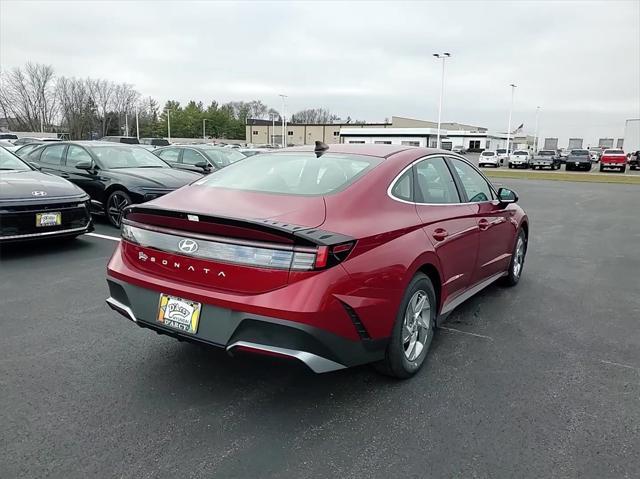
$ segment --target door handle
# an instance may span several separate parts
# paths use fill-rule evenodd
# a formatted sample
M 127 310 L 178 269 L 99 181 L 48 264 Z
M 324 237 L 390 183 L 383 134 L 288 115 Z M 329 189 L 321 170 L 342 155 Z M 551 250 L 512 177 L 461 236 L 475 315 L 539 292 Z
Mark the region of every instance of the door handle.
M 490 225 L 490 224 L 488 220 L 483 218 L 478 221 L 478 225 L 480 230 L 483 231 L 488 229 Z
M 445 229 L 441 228 L 436 228 L 432 234 L 433 238 L 437 241 L 444 241 L 448 235 L 448 233 Z

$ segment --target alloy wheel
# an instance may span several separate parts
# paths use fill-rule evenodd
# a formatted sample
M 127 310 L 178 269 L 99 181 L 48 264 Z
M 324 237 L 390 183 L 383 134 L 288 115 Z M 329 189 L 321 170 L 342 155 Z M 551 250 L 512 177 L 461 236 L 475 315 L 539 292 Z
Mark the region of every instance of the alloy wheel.
M 519 278 L 521 273 L 524 261 L 525 251 L 525 244 L 524 240 L 522 236 L 518 237 L 514 260 L 513 265 L 513 273 L 514 277 Z
M 413 295 L 408 303 L 405 313 L 402 331 L 402 337 L 404 353 L 407 360 L 414 361 L 419 357 L 429 340 L 432 333 L 431 320 L 431 308 L 428 295 L 424 290 L 418 290 Z
M 107 213 L 111 222 L 115 225 L 119 227 L 120 226 L 122 211 L 129 203 L 129 199 L 124 194 L 119 192 L 115 192 L 110 196 L 109 201 L 107 207 Z

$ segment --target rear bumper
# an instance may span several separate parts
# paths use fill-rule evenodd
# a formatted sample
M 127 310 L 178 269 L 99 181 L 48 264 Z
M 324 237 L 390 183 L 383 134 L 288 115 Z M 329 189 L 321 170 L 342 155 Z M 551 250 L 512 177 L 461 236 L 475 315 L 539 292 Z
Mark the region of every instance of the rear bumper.
M 256 314 L 233 308 L 225 308 L 209 303 L 203 303 L 197 333 L 191 334 L 171 329 L 156 321 L 160 293 L 108 276 L 107 281 L 111 295 L 106 301 L 109 307 L 141 327 L 153 330 L 180 340 L 204 344 L 224 349 L 231 354 L 242 351 L 246 352 L 280 356 L 299 360 L 316 373 L 328 372 L 380 360 L 384 357 L 388 339 L 379 340 L 351 340 L 318 327 L 269 315 Z

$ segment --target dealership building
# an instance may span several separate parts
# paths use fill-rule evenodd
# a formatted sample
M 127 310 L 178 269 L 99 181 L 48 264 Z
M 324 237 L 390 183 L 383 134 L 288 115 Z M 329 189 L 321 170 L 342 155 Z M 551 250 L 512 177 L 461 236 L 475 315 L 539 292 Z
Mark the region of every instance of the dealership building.
M 390 123 L 372 123 L 356 124 L 344 122 L 337 122 L 322 124 L 303 124 L 293 123 L 287 124 L 287 145 L 292 146 L 312 144 L 317 140 L 327 143 L 370 144 L 388 144 L 429 147 L 435 147 L 437 140 L 437 123 L 429 121 L 393 116 Z M 441 125 L 441 139 L 444 150 L 460 147 L 473 151 L 489 149 L 506 148 L 507 133 L 490 132 L 487 128 L 460 123 L 444 122 Z M 282 125 L 268 120 L 248 119 L 246 126 L 246 142 L 254 144 L 282 144 Z M 530 135 L 515 134 L 512 138 L 512 149 L 533 149 L 534 138 Z

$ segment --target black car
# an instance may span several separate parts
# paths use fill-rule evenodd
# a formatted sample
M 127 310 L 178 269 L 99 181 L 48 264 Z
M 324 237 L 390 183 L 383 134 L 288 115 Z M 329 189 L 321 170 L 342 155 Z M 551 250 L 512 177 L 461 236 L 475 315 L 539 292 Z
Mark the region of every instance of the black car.
M 145 149 L 135 145 L 131 145 L 96 141 L 77 141 L 40 146 L 27 155 L 26 160 L 38 166 L 42 171 L 66 178 L 80 187 L 91 196 L 92 213 L 105 214 L 114 226 L 119 227 L 122 209 L 131 204 L 144 202 L 156 198 L 183 186 L 201 177 L 200 174 L 174 169 Z
M 576 170 L 583 170 L 590 171 L 592 167 L 592 164 L 589 151 L 584 149 L 572 149 L 566 158 L 565 169 L 569 171 Z
M 118 143 L 129 144 L 140 144 L 140 142 L 137 137 L 123 136 L 103 136 L 100 141 L 105 141 Z
M 93 230 L 93 225 L 91 220 L 89 195 L 65 179 L 42 173 L 0 146 L 0 244 L 12 242 L 58 237 L 73 238 Z
M 140 138 L 140 144 L 143 145 L 147 145 L 157 147 L 169 146 L 170 144 L 168 140 L 164 138 Z
M 204 144 L 195 144 L 193 145 L 175 145 L 154 150 L 153 153 L 169 164 L 173 167 L 203 173 L 208 173 L 222 168 L 247 157 L 235 148 L 227 148 Z
M 550 168 L 551 170 L 560 169 L 562 163 L 557 153 L 553 150 L 540 150 L 534 156 L 530 163 L 532 169 L 537 169 Z
M 628 160 L 631 171 L 632 170 L 640 169 L 640 150 L 633 152 L 628 155 Z

